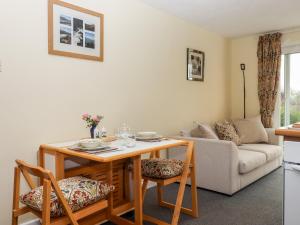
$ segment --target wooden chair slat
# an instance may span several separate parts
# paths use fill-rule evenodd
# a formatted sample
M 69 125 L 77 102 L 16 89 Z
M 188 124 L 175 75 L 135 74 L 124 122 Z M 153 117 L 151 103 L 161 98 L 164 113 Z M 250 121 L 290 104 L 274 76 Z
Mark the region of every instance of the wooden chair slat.
M 51 189 L 51 182 L 49 180 L 45 179 L 44 178 L 43 185 L 43 203 L 42 220 L 42 225 L 50 225 L 50 200 L 51 202 L 50 195 L 52 190 Z
M 37 188 L 36 187 L 36 185 L 30 176 L 29 172 L 27 170 L 21 169 L 21 171 L 27 183 L 31 189 Z
M 52 173 L 48 170 L 44 169 L 41 167 L 39 167 L 33 166 L 21 160 L 16 160 L 16 162 L 19 168 L 23 171 L 25 171 L 30 174 L 37 177 L 41 178 L 45 178 L 49 179 L 49 174 Z
M 13 206 L 12 221 L 12 225 L 17 225 L 18 223 L 18 215 L 14 215 L 16 214 L 14 212 L 19 210 L 19 204 L 20 186 L 20 169 L 17 167 L 15 167 L 14 172 L 14 182 L 13 199 Z

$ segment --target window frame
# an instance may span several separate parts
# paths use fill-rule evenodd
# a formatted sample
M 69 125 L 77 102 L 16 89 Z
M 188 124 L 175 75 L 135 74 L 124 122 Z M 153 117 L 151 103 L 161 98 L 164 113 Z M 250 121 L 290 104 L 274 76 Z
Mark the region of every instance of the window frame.
M 284 86 L 283 84 L 284 89 L 283 93 L 284 99 L 284 124 L 281 124 L 281 116 L 279 116 L 280 122 L 279 122 L 281 126 L 289 126 L 291 123 L 290 98 L 291 100 L 291 82 L 290 84 L 291 76 L 291 70 L 290 65 L 291 67 L 291 61 L 290 59 L 292 54 L 300 54 L 300 50 L 298 51 L 299 50 L 296 51 L 294 47 L 294 51 L 290 51 L 288 54 L 286 51 L 283 51 L 282 55 L 284 58 L 284 64 L 283 62 L 284 67 L 283 74 L 280 74 L 280 76 L 284 75 Z M 282 105 L 280 102 L 279 106 L 282 107 Z M 300 49 L 300 46 L 298 46 L 298 49 Z M 281 88 L 280 89 L 280 95 L 281 93 Z M 280 100 L 281 102 L 281 97 Z M 281 83 L 280 86 L 281 87 Z

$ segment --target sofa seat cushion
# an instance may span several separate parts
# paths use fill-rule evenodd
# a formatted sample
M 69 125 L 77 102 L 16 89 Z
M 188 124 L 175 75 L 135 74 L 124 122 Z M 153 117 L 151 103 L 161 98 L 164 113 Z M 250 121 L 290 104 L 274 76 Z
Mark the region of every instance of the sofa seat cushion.
M 263 144 L 244 144 L 240 146 L 238 146 L 239 148 L 240 149 L 257 152 L 263 153 L 266 155 L 267 161 L 271 161 L 277 158 L 282 155 L 282 147 L 277 145 Z
M 159 179 L 165 179 L 181 175 L 183 171 L 184 163 L 183 161 L 174 159 L 165 159 L 155 158 L 153 159 L 146 159 L 142 160 L 141 166 L 142 168 L 142 175 L 147 177 Z
M 114 190 L 114 186 L 105 183 L 101 181 L 92 180 L 81 176 L 78 176 L 65 179 L 58 181 L 58 185 L 73 212 L 83 208 L 87 206 L 105 198 L 108 194 Z M 20 201 L 24 204 L 38 211 L 42 211 L 43 207 L 43 185 L 32 190 L 26 194 L 20 196 Z M 54 191 L 51 192 L 50 213 L 51 217 L 58 217 L 64 215 L 63 207 L 59 201 Z
M 244 150 L 240 150 L 238 151 L 239 163 L 239 172 L 242 174 L 247 173 L 265 164 L 266 162 L 266 155 L 263 153 L 251 151 Z

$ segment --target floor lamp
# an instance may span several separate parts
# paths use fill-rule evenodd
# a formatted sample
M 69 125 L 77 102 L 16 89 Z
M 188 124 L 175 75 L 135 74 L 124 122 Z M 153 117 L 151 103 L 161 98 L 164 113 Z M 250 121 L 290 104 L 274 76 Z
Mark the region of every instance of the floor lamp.
M 245 64 L 240 64 L 241 72 L 242 70 L 243 80 L 243 99 L 244 109 L 243 107 L 244 111 L 244 120 L 246 117 L 246 107 L 245 103 L 246 95 L 245 78 Z

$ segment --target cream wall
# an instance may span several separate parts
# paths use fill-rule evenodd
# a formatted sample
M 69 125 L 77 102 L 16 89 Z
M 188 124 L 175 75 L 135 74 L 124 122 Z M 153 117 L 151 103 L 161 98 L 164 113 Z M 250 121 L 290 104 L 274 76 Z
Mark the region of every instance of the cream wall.
M 246 91 L 247 89 L 246 98 L 246 106 L 247 116 L 251 116 L 259 114 L 259 103 L 257 91 L 257 87 L 258 83 L 257 79 L 258 75 L 258 65 L 256 52 L 257 52 L 258 35 L 251 36 L 243 37 L 230 40 L 230 58 L 231 92 L 231 118 L 241 118 L 243 115 L 243 86 L 242 73 L 240 69 L 240 63 L 246 63 Z M 300 31 L 291 31 L 283 34 L 282 40 L 282 44 L 283 48 L 300 44 Z M 276 118 L 280 118 L 279 117 L 275 115 Z
M 229 117 L 229 89 L 227 40 L 216 34 L 204 31 L 196 26 L 177 18 L 154 9 L 136 0 L 70 0 L 70 2 L 105 14 L 105 59 L 104 63 L 47 55 L 47 0 L 1 0 L 0 5 L 0 59 L 2 63 L 2 72 L 0 72 L 0 129 L 1 145 L 0 162 L 1 192 L 0 225 L 10 224 L 10 217 L 14 159 L 19 158 L 36 164 L 36 154 L 39 144 L 79 138 L 89 134 L 80 118 L 83 112 L 99 113 L 105 116 L 103 123 L 111 133 L 124 121 L 137 130 L 155 130 L 162 134 L 176 134 L 180 128 L 191 126 L 193 120 L 212 122 Z M 198 48 L 206 53 L 205 82 L 194 82 L 186 81 L 186 47 Z
M 246 66 L 245 76 L 246 78 L 246 116 L 251 116 L 259 114 L 259 104 L 257 94 L 257 58 L 256 54 L 257 48 L 258 36 L 250 36 L 246 37 L 235 39 L 230 40 L 230 57 L 231 61 L 230 64 L 231 86 L 231 118 L 243 118 L 243 78 L 242 73 L 240 69 L 240 64 L 245 62 Z

